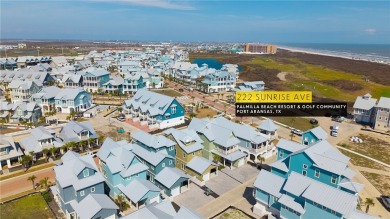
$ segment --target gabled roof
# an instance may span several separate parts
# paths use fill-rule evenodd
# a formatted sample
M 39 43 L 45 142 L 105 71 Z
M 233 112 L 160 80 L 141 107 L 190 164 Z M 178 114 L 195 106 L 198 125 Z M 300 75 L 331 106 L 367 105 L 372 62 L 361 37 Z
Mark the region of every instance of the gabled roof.
M 195 211 L 192 210 L 183 206 L 181 206 L 179 210 L 175 216 L 174 219 L 203 219 L 204 217 Z
M 92 218 L 98 213 L 103 210 L 115 210 L 113 213 L 116 214 L 116 209 L 120 209 L 118 207 L 107 195 L 103 194 L 90 194 L 78 203 L 77 201 L 73 201 L 70 203 L 72 207 L 75 211 L 77 215 L 81 219 L 88 219 Z
M 275 147 L 283 149 L 287 151 L 293 152 L 293 153 L 307 148 L 307 146 L 299 143 L 282 138 L 281 138 Z
M 190 153 L 203 149 L 203 147 L 202 143 L 203 143 L 202 139 L 198 136 L 194 130 L 187 129 L 183 129 L 179 130 L 172 128 L 171 128 L 163 132 L 167 135 L 172 135 L 176 142 L 182 150 L 184 150 L 187 154 Z
M 171 202 L 167 200 L 165 200 L 157 204 L 156 202 L 149 205 L 130 214 L 126 216 L 122 217 L 122 219 L 144 219 L 142 218 L 149 219 L 162 219 L 160 218 L 167 219 L 173 219 L 173 218 L 176 214 L 176 212 Z
M 140 142 L 144 144 L 149 147 L 157 149 L 163 147 L 168 147 L 176 145 L 174 144 L 176 143 L 166 137 L 161 135 L 155 136 L 141 130 L 131 134 L 131 137 Z
M 55 132 L 54 130 L 50 129 L 46 129 L 42 127 L 38 127 L 31 130 L 31 134 L 20 139 L 19 144 L 24 148 L 26 152 L 32 152 L 36 153 L 41 152 L 44 148 L 49 149 L 52 147 L 60 148 L 63 144 L 62 140 L 54 136 Z M 53 142 L 53 144 L 43 145 L 40 144 L 40 140 L 41 141 L 46 139 L 51 139 Z
M 159 152 L 152 152 L 147 150 L 140 146 L 136 144 L 132 144 L 133 149 L 133 153 L 135 154 L 142 159 L 146 161 L 154 166 L 156 166 L 166 158 L 174 159 L 173 157 L 167 154 Z
M 381 97 L 379 100 L 378 105 L 377 103 L 377 107 L 381 108 L 385 108 L 389 109 L 390 107 L 390 98 L 386 97 Z
M 363 96 L 358 96 L 355 101 L 353 108 L 358 109 L 369 110 L 375 106 L 377 99 L 373 98 L 372 99 L 370 94 L 367 94 Z
M 81 131 L 86 130 L 90 132 L 90 138 L 97 138 L 98 136 L 92 126 L 91 123 L 87 122 L 83 122 L 69 121 L 60 131 L 60 136 L 66 143 L 69 142 L 80 142 L 79 135 L 78 135 Z
M 311 133 L 319 139 L 324 140 L 328 138 L 328 134 L 319 126 L 317 127 L 316 127 L 312 129 L 308 130 L 305 133 L 304 131 L 304 135 L 306 133 L 312 132 Z
M 268 165 L 270 166 L 277 169 L 282 171 L 286 173 L 289 171 L 288 167 L 285 162 L 287 162 L 285 161 L 289 158 L 284 158 L 286 159 L 278 160 Z
M 63 161 L 62 165 L 56 166 L 55 165 L 54 170 L 56 177 L 57 185 L 63 188 L 70 186 L 73 186 L 76 191 L 104 182 L 104 178 L 99 171 L 92 157 L 88 155 L 81 156 L 77 156 L 75 152 L 68 151 L 63 157 L 66 157 L 61 161 Z M 95 174 L 89 176 L 78 180 L 78 175 L 86 168 L 94 170 Z
M 256 127 L 259 129 L 264 130 L 272 132 L 277 130 L 278 128 L 274 123 L 272 120 L 268 119 L 266 119 L 266 120 L 262 122 L 259 126 Z
M 185 178 L 188 179 L 191 177 L 187 175 L 182 171 L 176 168 L 166 167 L 162 169 L 162 171 L 156 175 L 155 179 L 167 188 L 171 188 L 171 186 L 181 178 Z
M 87 95 L 87 92 L 81 88 L 64 88 L 60 90 L 55 97 L 55 100 L 74 100 L 78 95 L 82 93 L 86 93 Z
M 155 185 L 149 181 L 148 180 L 140 179 L 135 179 L 130 182 L 130 184 L 125 187 L 123 185 L 119 185 L 118 188 L 121 192 L 125 194 L 129 199 L 135 203 L 137 203 L 142 200 L 146 199 L 145 195 L 149 192 L 160 192 L 161 190 Z
M 285 182 L 285 179 L 279 176 L 265 170 L 261 170 L 254 183 L 254 187 L 255 187 L 278 198 L 282 195 L 281 191 L 283 186 Z
M 203 174 L 207 169 L 208 168 L 212 165 L 212 166 L 216 166 L 218 165 L 209 160 L 203 157 L 196 156 L 192 158 L 190 162 L 187 163 L 186 167 L 191 169 L 200 174 Z
M 305 210 L 300 203 L 296 202 L 293 198 L 287 195 L 283 195 L 279 198 L 278 202 L 296 211 L 301 214 L 304 214 L 305 212 Z
M 146 89 L 139 89 L 133 97 L 133 98 L 124 102 L 125 106 L 129 107 L 132 106 L 137 109 L 140 108 L 143 113 L 149 112 L 152 116 L 159 115 L 163 115 L 174 100 L 175 98 L 157 93 L 150 91 Z

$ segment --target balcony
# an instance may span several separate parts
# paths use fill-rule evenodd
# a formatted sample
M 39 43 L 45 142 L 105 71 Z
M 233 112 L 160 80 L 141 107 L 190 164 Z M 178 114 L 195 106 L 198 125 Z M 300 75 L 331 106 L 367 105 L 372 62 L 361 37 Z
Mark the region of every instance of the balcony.
M 232 153 L 238 150 L 238 146 L 236 145 L 237 146 L 230 147 L 230 149 L 223 148 L 219 147 L 216 148 L 216 151 L 222 154 L 227 155 Z
M 0 156 L 3 156 L 8 154 L 7 151 L 2 151 L 1 153 L 0 151 Z

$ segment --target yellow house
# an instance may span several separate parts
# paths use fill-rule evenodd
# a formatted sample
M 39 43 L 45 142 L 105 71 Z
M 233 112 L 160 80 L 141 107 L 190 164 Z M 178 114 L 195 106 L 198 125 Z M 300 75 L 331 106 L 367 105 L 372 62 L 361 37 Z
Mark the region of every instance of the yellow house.
M 192 130 L 187 129 L 179 130 L 172 128 L 165 131 L 164 134 L 170 139 L 176 142 L 175 148 L 176 152 L 176 167 L 184 172 L 189 175 L 196 177 L 200 181 L 207 181 L 213 175 L 217 175 L 217 167 L 218 165 L 207 159 L 202 157 L 203 142 L 196 132 Z

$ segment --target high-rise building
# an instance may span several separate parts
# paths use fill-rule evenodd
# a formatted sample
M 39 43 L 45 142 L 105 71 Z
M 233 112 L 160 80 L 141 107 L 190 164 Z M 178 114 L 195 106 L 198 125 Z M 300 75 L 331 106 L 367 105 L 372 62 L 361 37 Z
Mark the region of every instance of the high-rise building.
M 256 43 L 246 43 L 244 46 L 244 52 L 247 53 L 258 53 L 271 54 L 275 54 L 277 50 L 277 46 L 276 45 L 272 45 Z

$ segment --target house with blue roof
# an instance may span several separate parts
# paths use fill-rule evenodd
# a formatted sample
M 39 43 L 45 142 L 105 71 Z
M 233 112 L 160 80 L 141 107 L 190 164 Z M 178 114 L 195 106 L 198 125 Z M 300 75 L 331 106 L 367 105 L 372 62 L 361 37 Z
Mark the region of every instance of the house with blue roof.
M 119 76 L 114 76 L 116 77 L 109 78 L 111 79 L 107 82 L 103 84 L 103 90 L 105 93 L 109 93 L 116 94 L 116 93 L 121 94 L 123 93 L 123 88 L 124 80 L 123 78 Z
M 74 218 L 83 219 L 99 219 L 106 218 L 115 219 L 119 218 L 118 214 L 119 208 L 107 195 L 103 194 L 90 194 L 80 202 L 74 201 L 70 203 L 74 211 Z
M 264 91 L 265 85 L 266 84 L 262 81 L 254 81 L 250 82 L 244 82 L 235 89 L 235 91 Z
M 164 131 L 165 136 L 175 142 L 176 160 L 176 168 L 177 168 L 183 171 L 187 174 L 196 177 L 200 182 L 204 182 L 208 180 L 212 177 L 217 175 L 217 164 L 207 159 L 202 156 L 203 152 L 203 141 L 197 134 L 194 130 L 187 129 L 183 129 L 179 130 L 172 128 Z
M 135 179 L 132 181 L 126 186 L 121 185 L 117 186 L 122 193 L 128 200 L 131 206 L 133 206 L 137 208 L 138 209 L 145 206 L 155 203 L 159 203 L 161 200 L 160 195 L 161 189 L 151 182 L 145 179 Z
M 203 142 L 204 149 L 203 150 L 203 157 L 210 160 L 215 160 L 216 162 L 220 162 L 225 166 L 232 168 L 237 167 L 244 165 L 247 154 L 243 152 L 239 149 L 240 139 L 238 139 L 236 134 L 230 129 L 224 125 L 218 123 L 215 119 L 211 121 L 208 119 L 201 119 L 193 118 L 188 128 L 190 130 L 194 130 L 198 134 L 200 138 Z
M 21 149 L 18 144 L 15 143 L 12 137 L 4 136 L 5 135 L 0 135 L 0 171 L 4 165 L 7 165 L 7 168 L 10 169 L 12 168 L 12 163 L 17 162 L 22 158 L 20 157 L 24 155 Z
M 302 144 L 307 145 L 309 145 L 321 140 L 325 140 L 328 138 L 328 134 L 319 126 L 318 126 L 303 133 L 302 138 Z
M 358 196 L 325 184 L 296 172 L 291 172 L 287 179 L 265 170 L 261 170 L 254 184 L 254 196 L 257 202 L 254 207 L 254 213 L 260 216 L 268 215 L 272 214 L 279 218 L 287 218 L 291 219 L 298 218 L 306 219 L 317 218 L 339 218 L 354 219 L 352 218 L 371 219 L 375 218 L 356 209 L 358 202 Z
M 57 112 L 65 113 L 78 112 L 82 112 L 91 107 L 92 106 L 92 102 L 90 93 L 86 91 L 81 88 L 64 88 L 66 89 L 61 89 L 54 98 L 55 102 L 55 107 Z
M 148 80 L 149 76 L 145 73 L 143 72 L 139 72 L 136 70 L 137 71 L 133 72 L 124 75 L 124 79 L 122 91 L 124 93 L 133 95 L 139 90 L 146 87 L 147 86 L 146 84 Z
M 133 138 L 132 151 L 137 157 L 141 159 L 144 164 L 148 167 L 147 179 L 153 182 L 156 175 L 162 170 L 166 167 L 175 167 L 175 143 L 167 138 L 163 136 L 154 136 L 142 131 L 139 131 L 132 134 L 131 137 Z
M 292 172 L 296 172 L 325 184 L 356 195 L 363 187 L 363 185 L 351 181 L 355 174 L 348 166 L 349 158 L 334 148 L 330 143 L 325 140 L 319 141 L 309 146 L 299 144 L 282 138 L 277 145 L 278 150 L 277 161 L 271 164 L 271 172 L 285 178 Z
M 267 119 L 265 120 L 257 126 L 257 128 L 260 132 L 261 133 L 265 135 L 271 140 L 273 140 L 278 138 L 277 129 L 278 131 L 278 127 L 271 119 Z
M 130 118 L 134 121 L 140 121 L 141 125 L 147 125 L 151 128 L 157 128 L 162 129 L 179 125 L 185 123 L 184 119 L 185 111 L 183 107 L 175 98 L 150 91 L 144 89 L 140 89 L 135 94 L 132 99 L 124 101 L 123 107 L 126 117 Z
M 113 198 L 122 193 L 119 187 L 126 187 L 135 179 L 142 179 L 146 180 L 146 174 L 148 167 L 144 164 L 141 161 L 132 151 L 133 147 L 125 141 L 116 142 L 109 138 L 106 139 L 99 150 L 97 154 L 99 161 L 101 171 L 106 180 L 106 182 L 110 190 L 109 195 Z
M 186 174 L 182 171 L 176 168 L 172 167 L 166 167 L 156 175 L 154 182 L 160 189 L 162 189 L 163 194 L 170 197 L 174 197 L 180 194 L 189 190 L 190 186 L 190 176 Z
M 95 131 L 91 123 L 87 122 L 82 122 L 70 121 L 64 126 L 60 129 L 58 137 L 65 143 L 74 142 L 79 142 L 83 140 L 87 140 L 91 138 L 93 139 L 97 139 L 99 137 L 97 133 Z
M 202 81 L 201 85 L 198 86 L 200 91 L 207 93 L 214 93 L 224 91 L 230 91 L 234 89 L 236 85 L 236 74 L 231 72 L 223 71 L 216 71 L 215 73 L 209 74 L 204 76 L 204 80 Z
M 87 69 L 83 71 L 82 76 L 83 74 L 83 86 L 86 91 L 91 92 L 95 92 L 103 88 L 103 84 L 107 83 L 110 79 L 110 73 L 106 70 L 102 68 L 87 68 Z
M 105 190 L 105 180 L 101 173 L 100 173 L 91 155 L 86 155 L 82 156 L 72 151 L 67 151 L 61 159 L 62 164 L 55 166 L 54 169 L 56 185 L 51 188 L 55 200 L 67 218 L 75 218 L 75 211 L 74 207 L 78 204 L 83 206 L 83 200 L 91 194 L 104 194 Z
M 32 95 L 31 100 L 35 102 L 38 106 L 39 105 L 42 110 L 43 115 L 44 114 L 48 112 L 51 112 L 56 110 L 55 105 L 55 98 L 57 95 L 57 94 L 61 92 L 61 89 L 55 86 L 49 86 L 51 87 L 46 87 L 42 88 L 39 92 Z

